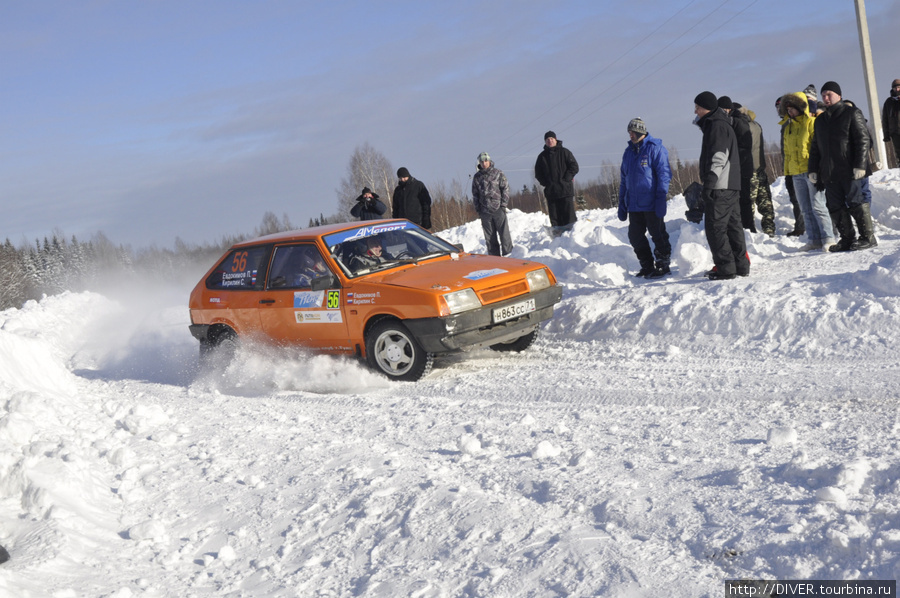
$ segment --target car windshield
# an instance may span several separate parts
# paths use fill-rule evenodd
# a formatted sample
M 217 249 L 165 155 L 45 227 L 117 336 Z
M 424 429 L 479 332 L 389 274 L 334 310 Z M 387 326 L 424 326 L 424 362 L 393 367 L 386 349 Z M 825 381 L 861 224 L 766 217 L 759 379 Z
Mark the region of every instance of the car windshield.
M 381 270 L 393 268 L 431 258 L 457 252 L 457 248 L 410 222 L 391 222 L 375 225 L 363 226 L 326 236 L 324 240 L 335 260 L 350 278 Z

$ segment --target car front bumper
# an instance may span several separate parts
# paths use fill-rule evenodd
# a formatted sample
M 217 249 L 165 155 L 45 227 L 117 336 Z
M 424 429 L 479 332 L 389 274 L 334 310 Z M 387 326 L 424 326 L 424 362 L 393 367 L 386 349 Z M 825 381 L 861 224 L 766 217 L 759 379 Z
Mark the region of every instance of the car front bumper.
M 480 308 L 445 317 L 404 320 L 404 323 L 426 352 L 436 353 L 483 347 L 499 343 L 508 342 L 531 332 L 542 322 L 552 317 L 555 304 L 562 299 L 562 285 L 555 285 L 539 291 Z M 533 298 L 535 301 L 535 310 L 513 319 L 498 323 L 493 323 L 492 314 L 495 309 L 518 303 Z

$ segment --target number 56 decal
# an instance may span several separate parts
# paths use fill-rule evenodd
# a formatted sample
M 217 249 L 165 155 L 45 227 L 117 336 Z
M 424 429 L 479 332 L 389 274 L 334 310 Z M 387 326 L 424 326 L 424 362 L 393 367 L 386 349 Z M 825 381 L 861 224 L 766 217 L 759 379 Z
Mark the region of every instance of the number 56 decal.
M 327 309 L 340 309 L 340 290 L 329 290 L 327 292 L 326 305 Z

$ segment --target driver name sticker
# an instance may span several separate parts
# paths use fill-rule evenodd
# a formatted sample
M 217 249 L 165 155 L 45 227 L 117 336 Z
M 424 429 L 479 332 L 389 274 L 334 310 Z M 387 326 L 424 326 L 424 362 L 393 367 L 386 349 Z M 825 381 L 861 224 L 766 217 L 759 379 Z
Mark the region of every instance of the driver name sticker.
M 478 280 L 501 274 L 508 272 L 509 271 L 502 269 L 496 268 L 489 270 L 481 270 L 470 273 L 463 277 L 470 280 Z
M 294 292 L 294 298 L 293 307 L 297 309 L 322 307 L 324 295 L 324 291 L 304 291 L 300 292 Z
M 350 304 L 360 305 L 367 304 L 376 304 L 376 299 L 380 298 L 380 290 L 379 292 L 369 293 L 347 293 L 347 303 Z
M 342 315 L 340 311 L 328 311 L 319 310 L 315 311 L 299 311 L 295 312 L 295 319 L 297 324 L 331 324 L 342 323 Z

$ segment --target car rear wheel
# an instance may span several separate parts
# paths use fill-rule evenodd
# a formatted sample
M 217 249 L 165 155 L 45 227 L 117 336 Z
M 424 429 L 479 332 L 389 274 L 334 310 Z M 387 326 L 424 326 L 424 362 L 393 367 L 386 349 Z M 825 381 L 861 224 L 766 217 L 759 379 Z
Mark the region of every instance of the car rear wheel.
M 537 338 L 539 329 L 535 328 L 533 331 L 506 343 L 500 343 L 489 346 L 493 351 L 508 352 L 520 352 L 529 348 Z
M 205 368 L 224 369 L 230 364 L 238 348 L 238 339 L 236 334 L 230 329 L 224 329 L 216 334 L 200 342 L 200 365 Z
M 431 370 L 433 363 L 433 355 L 424 351 L 420 345 L 406 327 L 400 322 L 387 320 L 375 324 L 366 336 L 366 352 L 369 365 L 394 380 L 411 381 L 419 380 Z

